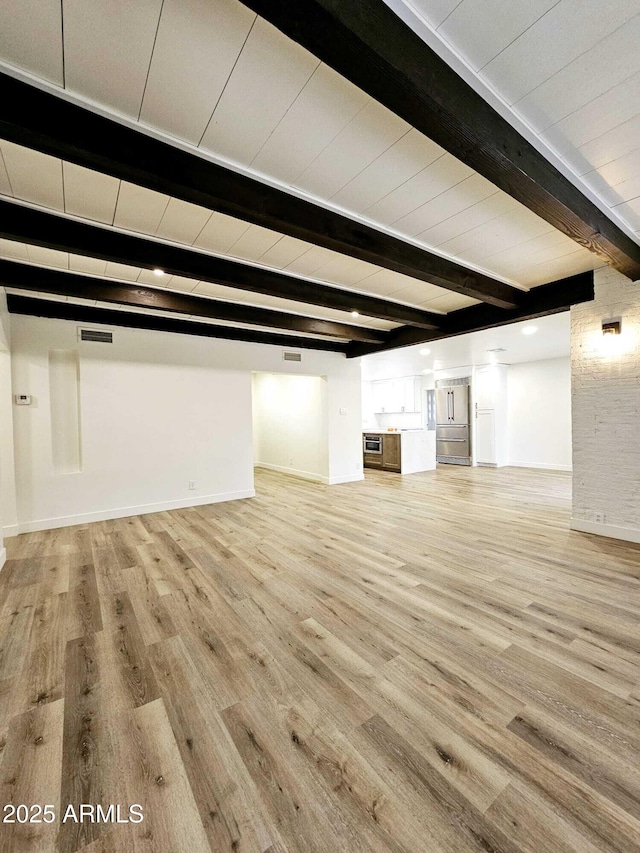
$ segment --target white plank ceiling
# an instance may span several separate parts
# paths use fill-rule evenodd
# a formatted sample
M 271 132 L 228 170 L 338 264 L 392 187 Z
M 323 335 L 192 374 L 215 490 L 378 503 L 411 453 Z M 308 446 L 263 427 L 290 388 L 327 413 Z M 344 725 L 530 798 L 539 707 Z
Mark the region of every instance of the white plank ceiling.
M 445 312 L 473 304 L 475 300 L 347 256 L 242 221 L 69 163 L 3 140 L 0 148 L 4 195 L 61 212 L 71 213 L 85 219 L 209 252 L 349 289 L 438 312 Z M 175 290 L 174 279 L 161 281 L 149 271 L 104 262 L 89 258 L 81 260 L 81 267 L 69 263 L 67 254 L 1 240 L 0 257 L 22 257 L 33 262 L 129 280 L 139 280 L 154 286 L 163 285 Z M 353 322 L 350 314 L 207 283 L 183 280 L 177 288 L 220 298 Z M 363 316 L 358 322 L 377 328 L 392 328 L 394 324 Z
M 178 292 L 185 292 L 243 305 L 267 308 L 294 314 L 309 316 L 388 331 L 398 325 L 384 320 L 362 316 L 355 320 L 350 313 L 294 301 L 234 289 L 225 286 L 174 275 L 157 276 L 151 271 L 130 266 L 31 245 L 19 242 L 0 239 L 0 257 L 57 269 L 67 270 L 118 282 L 137 282 L 146 286 Z M 124 311 L 147 310 L 89 299 L 61 296 L 43 293 L 45 298 Z M 34 291 L 23 291 L 18 288 L 8 287 L 6 292 L 34 296 Z M 190 319 L 209 322 L 206 318 L 193 315 Z M 161 313 L 173 316 L 167 312 L 158 312 L 154 310 L 153 314 Z M 233 325 L 244 325 L 234 321 Z
M 204 208 L 81 167 L 6 141 L 0 141 L 0 188 L 5 195 L 109 225 L 212 252 L 430 310 L 446 312 L 472 304 L 474 300 L 406 276 Z M 576 272 L 576 254 L 581 256 L 579 270 L 594 268 L 598 260 L 494 187 L 487 196 L 488 182 L 473 173 L 460 187 L 443 194 L 441 208 L 433 198 L 413 214 L 429 227 L 434 243 L 445 244 L 450 254 L 515 283 L 533 286 Z M 468 193 L 477 200 L 474 207 L 448 217 L 456 202 L 456 193 Z M 461 165 L 448 155 L 444 155 L 453 170 Z M 387 204 L 394 205 L 391 193 Z
M 66 0 L 61 5 L 42 0 L 4 0 L 3 8 L 10 25 L 0 31 L 0 58 L 149 126 L 359 214 L 428 246 L 481 266 L 489 272 L 529 287 L 557 277 L 549 266 L 557 257 L 563 274 L 592 268 L 593 258 L 566 238 L 550 248 L 551 227 L 495 188 L 287 38 L 235 0 L 146 0 L 133 4 L 110 0 Z M 529 93 L 522 75 L 532 74 L 533 86 L 542 86 L 540 56 L 547 57 L 537 42 L 504 66 L 513 39 L 552 3 L 512 0 L 504 14 L 504 5 L 488 0 L 465 0 L 461 3 L 421 0 L 420 9 L 447 35 L 478 54 L 492 80 L 502 74 L 520 99 Z M 630 19 L 632 2 L 601 4 L 580 0 L 608 22 L 601 32 L 612 32 Z M 521 263 L 517 251 L 510 262 L 493 256 L 522 245 L 523 259 L 532 257 L 540 244 L 544 251 L 544 265 Z M 573 26 L 571 55 L 597 41 L 598 27 L 590 24 L 580 41 Z M 550 68 L 564 73 L 561 43 L 551 51 Z M 568 0 L 553 4 L 554 15 L 577 4 Z M 571 95 L 562 108 L 558 121 L 571 113 Z M 581 81 L 570 92 L 594 92 Z M 562 24 L 567 15 L 550 24 L 552 30 Z M 634 63 L 626 49 L 626 69 Z M 42 44 L 52 56 L 45 60 Z M 610 74 L 611 63 L 602 59 Z
M 480 80 L 496 93 L 530 129 L 564 161 L 612 212 L 640 236 L 640 11 L 638 0 L 508 0 L 401 0 L 418 14 L 437 35 L 463 59 Z
M 431 249 L 526 289 L 601 265 L 597 259 L 334 72 L 236 0 L 8 0 L 0 4 L 0 60 L 146 126 L 364 218 Z M 565 161 L 631 229 L 640 234 L 640 24 L 638 0 L 461 0 L 405 0 Z M 473 300 L 357 260 L 2 141 L 0 145 L 0 193 L 88 219 L 436 311 L 449 311 L 472 304 Z M 244 302 L 346 321 L 350 315 L 175 277 L 159 282 L 144 271 L 0 241 L 0 255 Z M 393 324 L 361 317 L 358 323 L 389 329 Z

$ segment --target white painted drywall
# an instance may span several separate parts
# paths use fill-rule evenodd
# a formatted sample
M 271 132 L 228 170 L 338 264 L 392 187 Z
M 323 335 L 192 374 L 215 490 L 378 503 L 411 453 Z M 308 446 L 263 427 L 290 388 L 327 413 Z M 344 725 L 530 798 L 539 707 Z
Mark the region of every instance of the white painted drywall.
M 13 449 L 12 399 L 10 344 L 10 318 L 7 310 L 5 289 L 0 287 L 0 569 L 4 564 L 6 557 L 6 550 L 3 540 L 3 531 L 15 532 L 15 487 Z
M 6 290 L 2 287 L 0 287 L 0 349 L 9 350 L 10 334 L 10 316 L 7 309 Z
M 79 389 L 79 357 L 77 348 L 66 350 L 50 349 L 48 367 L 53 469 L 56 474 L 77 473 L 82 472 L 81 427 Z
M 0 552 L 3 547 L 1 540 L 3 532 L 5 536 L 16 533 L 17 518 L 16 513 L 14 463 L 12 386 L 11 379 L 11 360 L 9 351 L 0 347 Z
M 573 502 L 571 526 L 575 529 L 640 543 L 640 285 L 610 267 L 595 271 L 595 300 L 571 307 L 571 352 L 573 443 Z M 621 320 L 621 336 L 606 338 L 602 335 L 602 322 L 613 319 Z
M 508 425 L 508 465 L 571 471 L 571 371 L 569 358 L 557 358 L 539 361 L 513 364 L 509 366 L 507 385 Z
M 374 410 L 373 397 L 373 381 L 362 381 L 361 386 L 362 424 L 362 430 L 373 429 L 377 429 L 379 426 Z
M 10 408 L 10 396 L 11 392 L 10 373 L 10 358 L 7 341 L 2 320 L 0 318 L 0 570 L 4 565 L 6 558 L 6 550 L 3 539 L 3 497 L 6 490 L 5 480 L 6 476 L 5 471 L 9 461 L 7 457 L 7 446 L 6 413 Z M 4 289 L 0 289 L 0 316 L 6 308 L 6 297 Z
M 360 359 L 350 359 L 341 371 L 340 380 L 336 382 L 329 374 L 327 390 L 329 472 L 329 484 L 336 484 L 363 479 L 362 465 L 363 459 L 362 451 L 361 376 Z
M 310 479 L 328 483 L 329 476 L 327 380 L 323 377 L 257 373 L 253 377 L 253 443 L 255 464 Z
M 77 341 L 77 323 L 11 315 L 13 385 L 34 398 L 32 407 L 14 407 L 15 464 L 19 531 L 48 528 L 176 506 L 186 506 L 253 495 L 251 373 L 257 370 L 326 376 L 327 392 L 328 482 L 361 479 L 361 437 L 360 366 L 357 360 L 347 360 L 341 354 L 303 350 L 302 363 L 283 362 L 281 347 L 115 328 L 113 345 Z M 82 472 L 55 476 L 52 463 L 48 365 L 49 349 L 78 349 L 80 356 L 80 394 L 82 433 Z M 191 479 L 197 484 L 193 491 L 187 487 Z M 344 407 L 348 413 L 341 416 L 337 407 Z

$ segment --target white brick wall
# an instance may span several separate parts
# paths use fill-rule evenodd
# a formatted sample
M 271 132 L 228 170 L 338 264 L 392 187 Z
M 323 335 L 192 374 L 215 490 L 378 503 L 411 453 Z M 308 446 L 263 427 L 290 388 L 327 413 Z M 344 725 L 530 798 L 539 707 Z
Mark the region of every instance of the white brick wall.
M 571 312 L 572 420 L 573 428 L 573 528 L 640 542 L 640 282 L 634 283 L 616 270 L 605 268 L 595 272 L 595 301 L 572 307 Z M 621 319 L 622 335 L 604 340 L 601 329 L 602 322 L 610 319 Z

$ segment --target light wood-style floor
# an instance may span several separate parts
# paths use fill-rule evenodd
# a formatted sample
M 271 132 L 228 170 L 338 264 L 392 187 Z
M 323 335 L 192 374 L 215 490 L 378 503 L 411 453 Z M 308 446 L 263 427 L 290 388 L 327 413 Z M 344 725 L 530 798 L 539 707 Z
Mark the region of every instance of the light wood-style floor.
M 450 468 L 406 477 L 372 471 L 363 483 L 326 487 L 258 470 L 258 498 L 15 537 L 7 542 L 11 558 L 0 575 L 0 803 L 54 804 L 55 824 L 0 825 L 1 851 L 188 851 L 261 851 L 302 853 L 346 851 L 596 853 L 640 850 L 640 547 L 568 531 L 571 476 L 558 472 Z M 123 818 L 132 802 L 144 806 L 141 824 L 59 823 L 68 804 L 121 804 Z

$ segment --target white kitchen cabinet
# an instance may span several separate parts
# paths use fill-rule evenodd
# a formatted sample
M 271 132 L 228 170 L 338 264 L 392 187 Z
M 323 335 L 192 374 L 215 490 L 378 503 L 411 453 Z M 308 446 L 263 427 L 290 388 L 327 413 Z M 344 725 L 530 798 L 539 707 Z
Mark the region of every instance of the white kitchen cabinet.
M 498 467 L 507 465 L 507 365 L 485 365 L 475 369 L 473 381 L 474 421 L 474 464 Z
M 491 410 L 495 409 L 497 395 L 499 391 L 500 381 L 498 366 L 487 366 L 477 367 L 475 374 L 475 387 L 474 392 L 476 409 L 481 410 Z
M 395 411 L 404 412 L 414 412 L 419 411 L 420 400 L 419 395 L 420 390 L 418 387 L 418 395 L 416 398 L 416 383 L 412 376 L 403 378 L 392 380 L 392 398 L 395 405 L 400 407 Z
M 375 413 L 415 413 L 421 411 L 421 377 L 403 377 L 396 379 L 373 381 L 373 404 Z
M 421 413 L 423 409 L 423 378 L 419 376 L 414 377 L 410 377 L 406 385 L 407 395 L 406 399 L 408 408 L 405 410 L 417 413 Z
M 476 434 L 475 447 L 476 463 L 480 465 L 496 465 L 496 443 L 495 420 L 495 411 L 491 409 L 485 409 L 476 411 Z
M 391 385 L 389 381 L 383 380 L 379 381 L 373 381 L 372 385 L 373 393 L 373 409 L 375 413 L 381 413 L 393 411 L 390 407 L 391 401 Z

